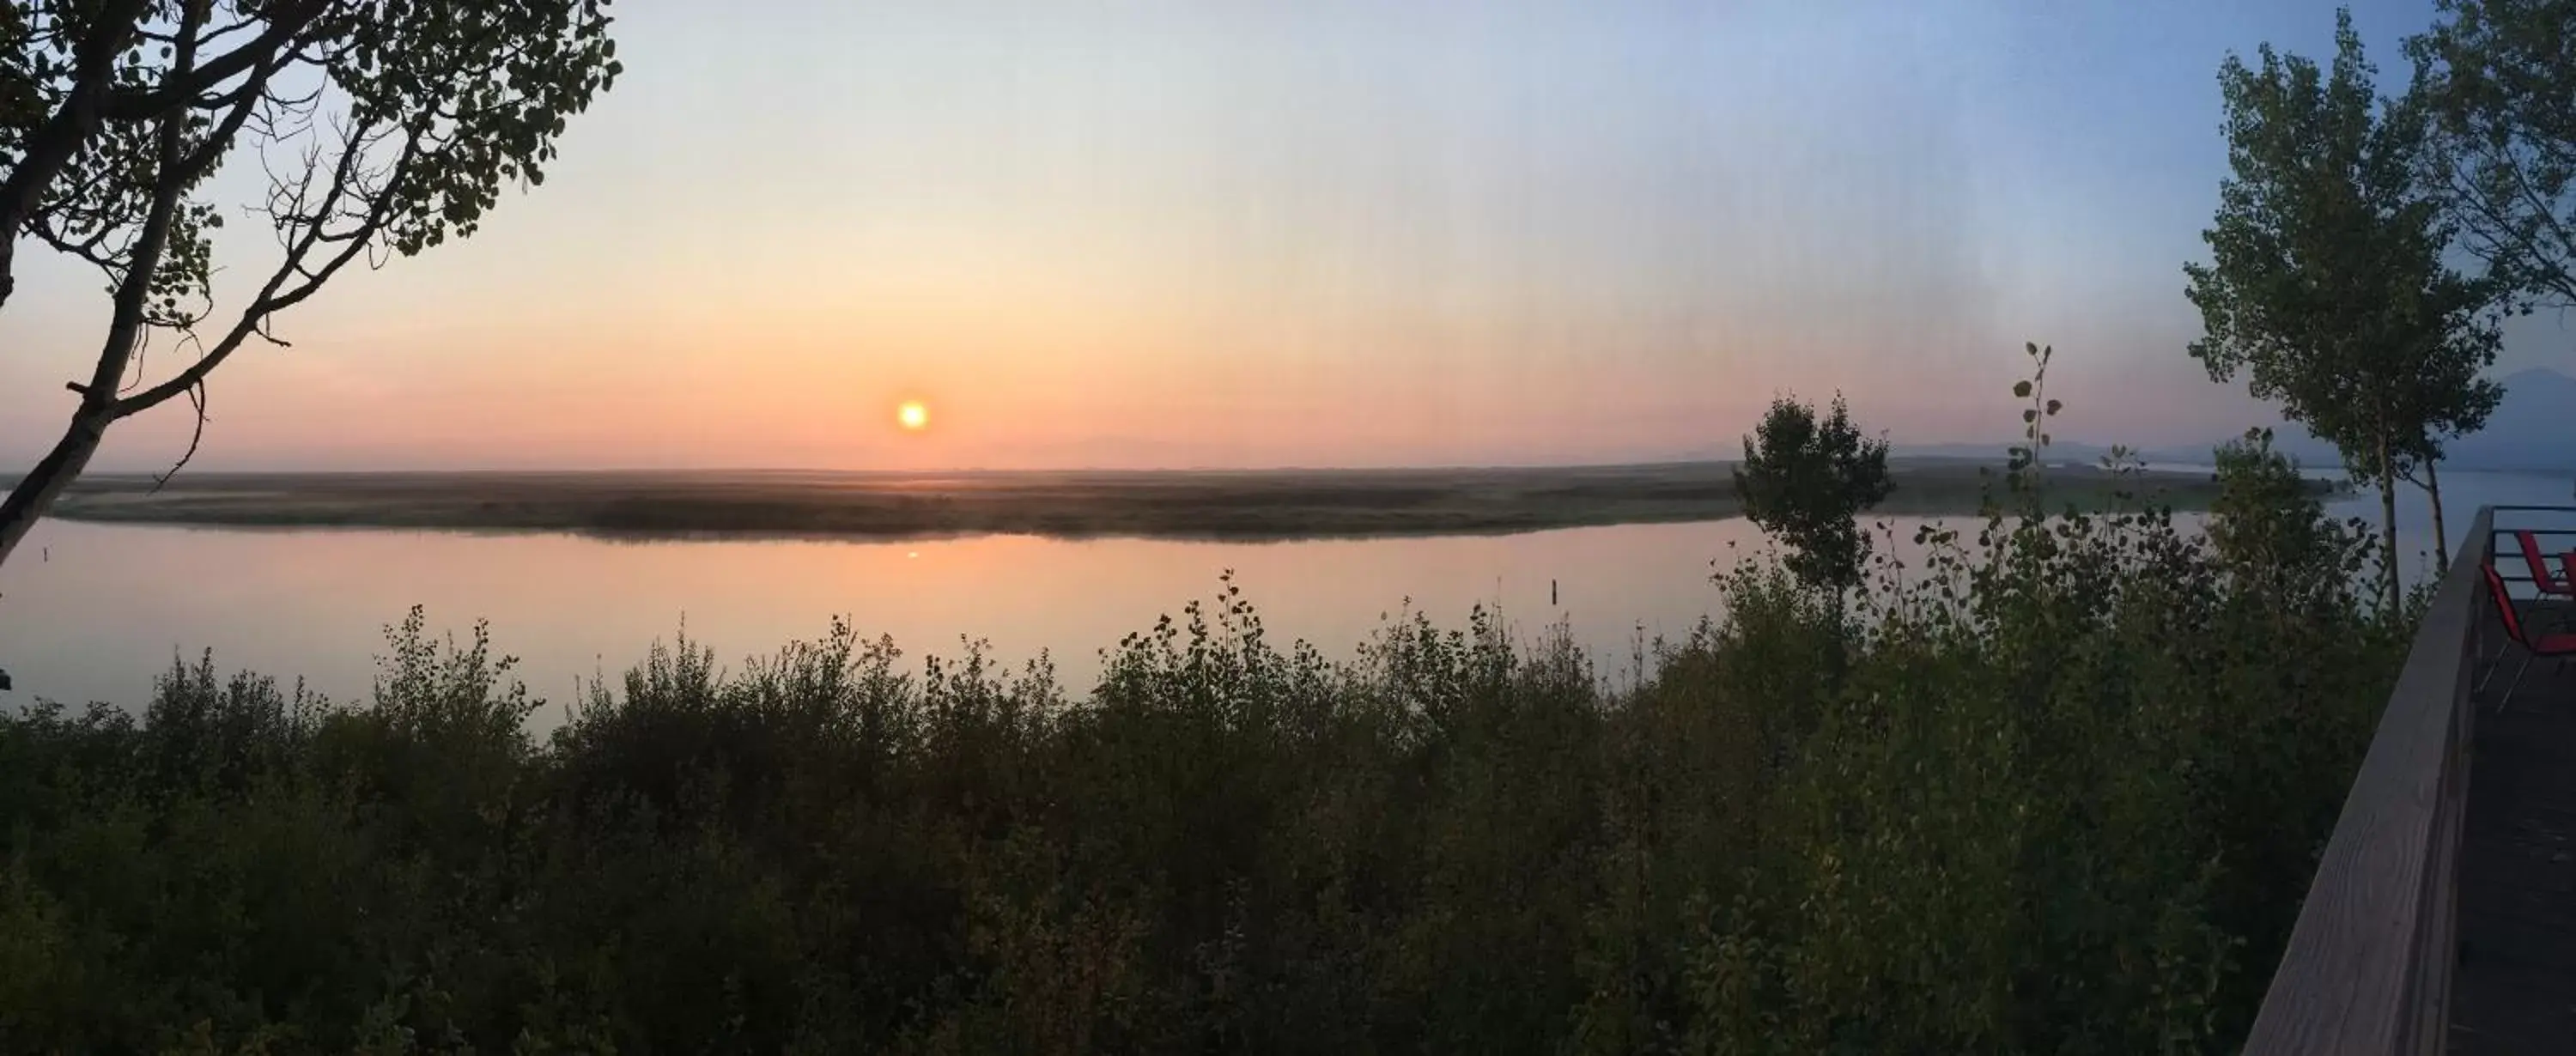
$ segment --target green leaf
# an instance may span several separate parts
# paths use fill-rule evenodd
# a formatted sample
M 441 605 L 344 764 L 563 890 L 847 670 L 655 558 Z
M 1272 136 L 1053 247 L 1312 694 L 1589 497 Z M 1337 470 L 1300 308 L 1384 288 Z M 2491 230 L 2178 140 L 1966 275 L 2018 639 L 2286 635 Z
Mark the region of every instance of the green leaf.
M 2031 395 L 2033 388 L 2032 383 L 2026 379 L 2015 384 L 2013 392 L 2016 398 L 2027 398 Z

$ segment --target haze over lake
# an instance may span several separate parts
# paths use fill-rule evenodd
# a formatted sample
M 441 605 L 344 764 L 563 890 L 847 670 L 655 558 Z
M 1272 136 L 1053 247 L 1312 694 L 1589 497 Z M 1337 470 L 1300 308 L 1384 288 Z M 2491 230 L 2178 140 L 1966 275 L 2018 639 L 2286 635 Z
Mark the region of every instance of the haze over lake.
M 993 655 L 1015 665 L 1047 650 L 1068 685 L 1087 690 L 1100 650 L 1219 589 L 1218 576 L 1230 568 L 1275 639 L 1303 638 L 1341 659 L 1408 601 L 1444 627 L 1462 627 L 1472 605 L 1497 607 L 1525 639 L 1562 620 L 1607 676 L 1622 676 L 1636 640 L 1686 635 L 1717 602 L 1709 564 L 1764 541 L 1747 520 L 1617 525 L 1498 535 L 1242 543 L 1115 539 L 1069 541 L 1011 534 L 896 542 L 787 540 L 619 542 L 561 534 L 477 534 L 386 530 L 232 530 L 47 521 L 30 541 L 31 559 L 0 569 L 0 636 L 17 689 L 3 700 L 140 702 L 174 655 L 212 648 L 221 669 L 249 668 L 347 699 L 365 693 L 383 628 L 420 603 L 433 628 L 463 633 L 486 618 L 498 650 L 519 656 L 530 690 L 550 702 L 535 721 L 551 725 L 580 678 L 618 675 L 683 626 L 729 667 L 795 639 L 820 637 L 835 614 L 848 616 L 863 636 L 892 635 L 913 671 L 925 653 L 956 657 L 961 634 L 990 640 Z M 2444 476 L 2456 536 L 2479 505 L 2565 502 L 2571 483 L 2561 476 L 2461 472 Z M 2410 576 L 2428 565 L 2430 512 L 2412 492 L 2401 497 L 2401 544 Z M 2341 496 L 2329 508 L 2338 516 L 2376 517 L 2374 496 Z M 1886 517 L 1903 552 L 1923 518 Z

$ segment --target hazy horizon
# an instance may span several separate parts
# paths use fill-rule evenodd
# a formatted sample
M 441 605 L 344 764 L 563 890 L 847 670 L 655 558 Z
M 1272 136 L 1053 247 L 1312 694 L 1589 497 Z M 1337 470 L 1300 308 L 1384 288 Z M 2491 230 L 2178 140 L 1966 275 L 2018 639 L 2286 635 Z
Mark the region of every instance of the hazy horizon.
M 1728 451 L 1775 393 L 1845 394 L 1863 425 L 1908 445 L 1987 442 L 2012 434 L 2023 341 L 2059 348 L 2050 391 L 2069 405 L 2060 441 L 2157 447 L 2204 443 L 2276 417 L 2183 355 L 2199 324 L 2181 289 L 2225 167 L 2215 69 L 2229 50 L 2331 51 L 2332 3 L 1940 4 L 1507 3 L 1401 11 L 1349 2 L 1263 7 L 974 1 L 927 8 L 782 0 L 769 21 L 679 4 L 616 6 L 620 84 L 571 126 L 544 187 L 505 196 L 476 237 L 336 282 L 276 326 L 294 348 L 252 347 L 215 376 L 201 470 L 750 468 L 867 470 L 1490 466 L 1676 461 Z M 0 472 L 31 464 L 59 433 L 105 318 L 98 276 L 39 249 L 19 260 L 19 288 L 0 333 Z M 119 424 L 93 468 L 106 473 L 162 469 L 188 445 L 189 415 L 180 404 Z M 2387 87 L 2404 82 L 2399 39 L 2431 23 L 2431 0 L 2352 5 Z M 2516 322 L 2495 373 L 2564 365 L 2574 336 L 2548 314 Z M 267 233 L 237 221 L 218 240 L 219 290 L 233 307 Z M 254 199 L 259 166 L 241 158 L 216 180 L 228 212 Z M 895 425 L 903 401 L 929 409 L 918 433 Z M 173 352 L 156 349 L 145 371 L 165 377 Z

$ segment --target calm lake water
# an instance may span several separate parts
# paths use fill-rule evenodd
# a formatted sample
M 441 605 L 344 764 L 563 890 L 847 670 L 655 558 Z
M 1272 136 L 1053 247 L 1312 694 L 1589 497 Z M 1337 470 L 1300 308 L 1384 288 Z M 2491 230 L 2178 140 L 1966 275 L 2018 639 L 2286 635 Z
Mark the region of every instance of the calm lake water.
M 1277 641 L 1304 638 L 1339 659 L 1408 603 L 1444 626 L 1462 626 L 1472 605 L 1498 608 L 1525 639 L 1561 620 L 1613 678 L 1626 672 L 1637 640 L 1683 636 L 1716 605 L 1710 562 L 1765 543 L 1748 521 L 1616 526 L 1493 536 L 1243 544 L 1132 540 L 1066 541 L 1010 536 L 908 542 L 772 541 L 615 542 L 567 536 L 338 530 L 242 531 L 52 522 L 41 524 L 0 577 L 0 662 L 17 680 L 7 703 L 35 698 L 137 704 L 175 655 L 213 648 L 220 669 L 251 668 L 346 699 L 366 692 L 385 626 L 419 603 L 433 628 L 464 632 L 480 617 L 536 694 L 556 703 L 572 697 L 577 678 L 618 674 L 682 626 L 730 667 L 793 639 L 819 637 L 838 613 L 867 635 L 891 634 L 909 658 L 959 654 L 961 634 L 989 640 L 993 655 L 1015 664 L 1048 650 L 1069 687 L 1088 687 L 1103 648 L 1218 589 L 1218 574 L 1230 568 Z M 2569 477 L 2455 473 L 2445 479 L 2455 538 L 2479 504 L 2568 504 Z M 2402 547 L 2430 551 L 2429 508 L 2413 494 L 2401 496 Z M 2376 518 L 2376 498 L 2359 494 L 2333 503 L 2336 514 Z M 1901 542 L 1921 521 L 1894 519 Z M 2408 559 L 2410 573 L 2429 567 L 2430 555 Z

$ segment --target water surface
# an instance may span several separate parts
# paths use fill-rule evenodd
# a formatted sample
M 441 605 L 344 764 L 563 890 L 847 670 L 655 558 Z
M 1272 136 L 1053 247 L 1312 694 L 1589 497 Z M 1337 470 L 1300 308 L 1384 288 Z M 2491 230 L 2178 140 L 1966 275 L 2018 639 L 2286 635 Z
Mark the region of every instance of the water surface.
M 241 531 L 47 521 L 0 574 L 0 661 L 18 682 L 7 698 L 137 703 L 175 655 L 213 648 L 219 665 L 296 678 L 338 698 L 365 693 L 384 626 L 420 603 L 434 628 L 460 631 L 485 618 L 497 647 L 523 658 L 521 672 L 535 693 L 556 702 L 571 697 L 576 678 L 618 673 L 683 626 L 729 665 L 793 639 L 818 637 L 838 613 L 869 635 L 890 634 L 909 657 L 958 654 L 961 634 L 989 640 L 994 655 L 1016 664 L 1047 650 L 1070 687 L 1088 687 L 1103 648 L 1214 591 L 1229 568 L 1277 640 L 1304 638 L 1340 659 L 1407 602 L 1445 626 L 1462 626 L 1472 605 L 1495 607 L 1526 637 L 1560 621 L 1610 674 L 1625 671 L 1637 640 L 1684 636 L 1717 602 L 1709 565 L 1764 540 L 1746 520 L 1575 528 L 1514 535 L 1247 543 L 1118 539 L 1074 541 L 1003 535 L 911 542 L 771 541 L 614 542 L 576 536 L 349 530 Z M 2478 504 L 2567 503 L 2570 481 L 2542 475 L 2455 473 L 2445 478 L 2458 537 Z M 2428 551 L 2430 512 L 2418 494 L 2401 497 L 2401 549 Z M 2336 500 L 2335 513 L 2376 519 L 2376 498 L 2365 494 Z M 1901 542 L 1921 520 L 1891 518 Z M 2421 574 L 2430 557 L 2409 558 L 2409 574 Z

